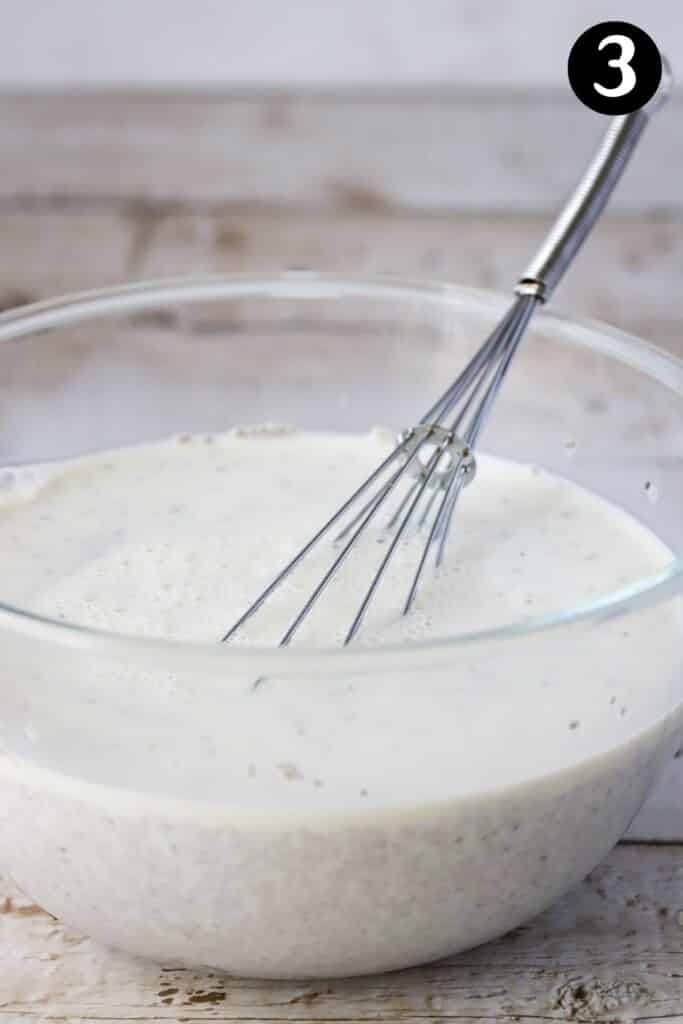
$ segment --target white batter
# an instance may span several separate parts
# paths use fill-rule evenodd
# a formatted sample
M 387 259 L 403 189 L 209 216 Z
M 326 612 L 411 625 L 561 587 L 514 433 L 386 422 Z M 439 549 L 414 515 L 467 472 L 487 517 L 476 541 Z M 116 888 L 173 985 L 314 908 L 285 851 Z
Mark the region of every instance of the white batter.
M 462 644 L 440 653 L 337 662 L 333 673 L 318 659 L 289 674 L 265 670 L 257 655 L 237 664 L 215 642 L 278 569 L 389 450 L 391 435 L 381 430 L 364 437 L 306 434 L 275 428 L 175 440 L 56 465 L 5 471 L 0 477 L 0 557 L 3 599 L 51 617 L 108 630 L 195 642 L 197 650 L 140 661 L 132 648 L 121 661 L 19 637 L 7 646 L 0 674 L 6 708 L 0 732 L 0 866 L 44 906 L 99 938 L 147 955 L 211 964 L 249 975 L 319 975 L 374 971 L 442 956 L 494 936 L 539 910 L 594 866 L 628 825 L 680 730 L 680 609 L 677 601 L 599 623 L 580 623 L 513 639 Z M 525 466 L 480 456 L 478 477 L 458 506 L 447 564 L 437 578 L 428 569 L 412 615 L 398 614 L 423 538 L 411 534 L 402 545 L 354 648 L 442 637 L 558 612 L 666 570 L 672 555 L 651 533 L 623 512 L 568 482 Z M 387 540 L 381 529 L 370 531 L 295 642 L 296 647 L 328 646 L 344 635 Z M 235 643 L 274 644 L 329 562 L 331 548 L 324 545 Z

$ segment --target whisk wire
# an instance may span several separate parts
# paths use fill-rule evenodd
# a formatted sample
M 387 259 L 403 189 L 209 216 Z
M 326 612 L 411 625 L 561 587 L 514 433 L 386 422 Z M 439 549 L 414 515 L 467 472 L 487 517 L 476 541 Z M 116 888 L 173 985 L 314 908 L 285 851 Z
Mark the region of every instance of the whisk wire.
M 493 377 L 476 412 L 471 426 L 465 434 L 468 443 L 474 446 L 494 401 L 508 372 L 513 357 L 523 336 L 529 321 L 539 300 L 537 296 L 521 296 L 516 305 L 515 318 L 501 351 L 500 361 L 494 369 Z
M 502 344 L 498 363 L 492 362 L 492 376 L 481 401 L 475 412 L 473 420 L 464 433 L 464 438 L 469 447 L 474 448 L 489 411 L 501 387 L 513 357 L 539 300 L 537 296 L 520 296 L 514 306 L 509 319 L 510 332 Z M 453 476 L 449 483 L 447 496 L 439 509 L 430 540 L 438 538 L 438 544 L 435 562 L 437 570 L 442 565 L 449 536 L 456 504 L 465 481 L 462 473 Z M 452 429 L 459 430 L 475 393 L 479 393 L 479 386 L 487 378 L 485 371 L 467 403 L 452 425 Z M 408 603 L 406 611 L 411 607 Z
M 323 592 L 336 574 L 341 565 L 345 560 L 356 542 L 378 510 L 403 476 L 408 466 L 417 458 L 422 447 L 427 441 L 430 435 L 428 431 L 414 446 L 403 465 L 393 474 L 385 487 L 380 490 L 373 504 L 333 562 L 319 583 L 313 591 L 282 637 L 279 646 L 287 646 Z M 437 449 L 438 455 L 434 466 L 430 471 L 430 476 L 436 466 L 442 452 Z
M 416 424 L 402 435 L 395 449 L 379 465 L 280 572 L 221 639 L 229 641 L 323 537 L 337 524 L 363 495 L 378 481 L 380 486 L 343 527 L 335 539 L 344 545 L 281 639 L 280 646 L 287 646 L 376 513 L 380 510 L 408 471 L 416 477 L 383 529 L 395 530 L 343 642 L 347 645 L 357 633 L 397 547 L 414 517 L 418 518 L 418 528 L 426 525 L 438 496 L 441 495 L 418 561 L 403 609 L 405 615 L 414 602 L 430 550 L 436 545 L 435 568 L 442 564 L 458 499 L 465 485 L 474 478 L 475 466 L 473 451 L 536 306 L 548 298 L 597 221 L 617 183 L 652 113 L 661 107 L 671 89 L 671 75 L 669 70 L 653 100 L 640 109 L 612 120 L 600 148 L 562 208 L 540 248 L 515 287 L 516 298 L 494 330 L 456 378 Z M 383 476 L 399 459 L 401 464 L 386 480 Z M 427 504 L 418 517 L 418 508 L 429 490 Z M 443 425 L 452 414 L 450 425 Z
M 486 364 L 492 353 L 504 335 L 514 314 L 516 306 L 516 301 L 508 310 L 505 315 L 483 344 L 472 357 L 458 376 L 419 420 L 419 424 L 433 423 L 440 424 L 444 418 L 457 402 L 463 393 Z
M 358 631 L 381 580 L 398 544 L 402 537 L 422 496 L 427 488 L 445 449 L 445 444 L 442 443 L 436 447 L 427 464 L 422 480 L 414 497 L 406 513 L 395 532 L 391 542 L 368 588 L 344 641 L 344 646 L 348 645 Z
M 417 478 L 406 493 L 389 519 L 384 528 L 386 533 L 395 526 L 404 510 L 414 495 L 420 484 L 420 478 Z
M 425 544 L 403 608 L 403 615 L 408 614 L 415 598 L 431 547 L 435 539 L 439 539 L 436 560 L 436 568 L 441 565 L 456 503 L 465 481 L 465 475 L 461 466 L 457 466 L 444 492 Z M 500 372 L 502 365 L 508 365 L 535 304 L 535 300 L 519 298 L 510 309 L 504 321 L 513 332 L 509 344 L 503 333 L 496 332 L 491 336 L 489 354 L 498 346 L 502 346 L 503 354 L 502 359 L 485 394 L 484 402 L 493 393 L 494 397 L 501 384 L 504 373 Z M 484 366 L 479 378 L 474 381 L 466 403 L 451 425 L 452 431 L 458 431 L 486 379 L 488 367 Z M 464 439 L 469 446 L 474 446 L 478 431 L 477 426 L 478 422 L 476 418 L 474 424 L 465 432 Z M 437 493 L 435 490 L 420 521 L 421 526 L 434 502 Z
M 463 479 L 453 480 L 448 499 L 445 503 L 435 531 L 435 538 L 439 538 L 435 560 L 435 568 L 439 570 L 443 562 L 456 504 L 464 483 Z
M 536 296 L 518 296 L 496 328 L 454 381 L 420 420 L 417 428 L 407 431 L 393 450 L 278 574 L 222 638 L 227 642 L 250 619 L 311 550 L 372 486 L 400 459 L 401 463 L 335 536 L 335 543 L 346 541 L 282 636 L 279 646 L 284 647 L 289 644 L 354 547 L 361 535 L 427 445 L 434 447 L 424 465 L 420 465 L 416 479 L 401 499 L 384 527 L 387 532 L 397 528 L 372 578 L 344 640 L 348 645 L 360 628 L 390 562 L 425 494 L 431 492 L 417 525 L 425 524 L 437 499 L 441 495 L 436 514 L 428 531 L 403 609 L 406 615 L 413 604 L 432 545 L 438 539 L 435 566 L 441 565 L 457 499 L 467 480 L 468 465 L 466 459 L 477 438 L 491 404 L 495 398 L 536 303 Z M 434 479 L 438 467 L 450 444 L 461 437 L 463 442 L 443 482 L 435 484 Z M 443 427 L 444 420 L 460 405 L 448 428 Z
M 355 502 L 390 465 L 402 455 L 409 443 L 409 438 L 405 438 L 375 469 L 364 481 L 284 567 L 222 637 L 221 642 L 228 642 L 237 632 L 261 607 L 283 581 L 300 563 L 313 548 L 343 516 L 346 512 Z
M 429 499 L 418 521 L 418 528 L 421 528 L 426 522 L 430 514 L 439 492 L 437 488 L 432 488 Z
M 449 486 L 443 490 L 443 495 L 436 514 L 429 531 L 426 542 L 423 547 L 420 559 L 416 570 L 402 612 L 403 616 L 408 614 L 415 598 L 432 544 L 436 536 L 436 532 L 446 505 L 450 498 L 456 475 Z M 430 499 L 428 508 L 431 508 L 438 493 L 435 488 Z M 458 473 L 457 478 L 465 480 L 462 473 Z

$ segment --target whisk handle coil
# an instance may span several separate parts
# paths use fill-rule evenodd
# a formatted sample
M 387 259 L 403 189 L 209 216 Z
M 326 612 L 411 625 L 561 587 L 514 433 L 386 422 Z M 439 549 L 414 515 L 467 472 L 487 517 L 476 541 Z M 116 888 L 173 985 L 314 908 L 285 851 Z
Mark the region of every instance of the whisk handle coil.
M 532 295 L 543 301 L 547 300 L 569 266 L 601 214 L 617 184 L 652 114 L 666 102 L 671 92 L 673 78 L 668 61 L 663 57 L 662 79 L 658 91 L 648 104 L 632 113 L 613 118 L 594 157 L 562 208 L 547 236 L 515 287 L 518 295 Z

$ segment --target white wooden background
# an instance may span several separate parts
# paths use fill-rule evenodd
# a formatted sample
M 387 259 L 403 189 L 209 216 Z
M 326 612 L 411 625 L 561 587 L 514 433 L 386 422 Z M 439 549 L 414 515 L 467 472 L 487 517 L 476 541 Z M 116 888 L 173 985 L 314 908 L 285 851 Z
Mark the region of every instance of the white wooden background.
M 513 91 L 501 88 L 453 88 L 322 90 L 153 91 L 0 93 L 0 305 L 4 308 L 60 292 L 153 276 L 213 271 L 303 268 L 411 273 L 497 288 L 509 286 L 603 124 L 559 91 Z M 0 1023 L 29 1020 L 365 1020 L 407 1021 L 473 1018 L 483 1021 L 532 1019 L 683 1021 L 683 758 L 679 758 L 631 830 L 630 837 L 590 879 L 562 903 L 510 937 L 444 964 L 383 979 L 301 986 L 230 981 L 211 972 L 173 971 L 110 953 L 64 928 L 6 885 L 0 891 Z M 558 293 L 557 306 L 618 324 L 682 354 L 683 159 L 682 104 L 679 100 L 648 137 L 609 216 Z
M 245 84 L 262 86 L 378 84 L 382 87 L 433 84 L 469 87 L 564 88 L 568 49 L 580 32 L 596 22 L 615 19 L 634 22 L 649 32 L 679 67 L 683 59 L 683 21 L 678 0 L 574 0 L 567 2 L 488 0 L 304 0 L 287 4 L 280 0 L 123 0 L 95 4 L 88 0 L 2 0 L 2 28 L 6 43 L 0 63 L 0 83 L 18 86 L 170 85 L 184 87 Z

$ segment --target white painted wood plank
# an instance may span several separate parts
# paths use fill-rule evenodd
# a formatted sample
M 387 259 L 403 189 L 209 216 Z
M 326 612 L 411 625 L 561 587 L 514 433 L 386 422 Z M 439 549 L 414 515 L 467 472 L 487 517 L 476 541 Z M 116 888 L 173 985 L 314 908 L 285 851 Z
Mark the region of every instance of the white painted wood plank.
M 380 96 L 361 92 L 352 96 L 235 94 L 225 95 L 142 94 L 0 95 L 0 196 L 33 195 L 102 196 L 291 203 L 344 209 L 402 207 L 426 210 L 477 210 L 517 211 L 554 210 L 574 181 L 604 128 L 605 119 L 586 110 L 568 93 L 540 97 L 488 92 L 469 94 L 439 92 Z M 678 100 L 653 123 L 614 200 L 614 209 L 631 211 L 682 206 L 683 134 L 680 129 L 683 100 Z
M 362 1020 L 399 1021 L 472 1019 L 491 1021 L 530 1019 L 601 1021 L 683 1020 L 683 860 L 681 847 L 621 846 L 581 885 L 549 911 L 503 939 L 438 964 L 385 976 L 311 983 L 244 981 L 212 972 L 159 966 L 106 950 L 47 915 L 6 883 L 0 883 L 0 1020 L 118 1020 L 323 1021 Z
M 563 80 L 568 51 L 577 35 L 592 23 L 616 17 L 633 21 L 655 35 L 676 66 L 683 58 L 683 27 L 675 0 L 658 0 L 644 5 L 636 0 L 621 0 L 617 13 L 609 0 L 575 0 L 570 4 L 549 4 L 540 0 L 528 0 L 522 9 L 504 0 L 487 0 L 485 9 L 470 0 L 382 0 L 369 4 L 361 0 L 335 0 L 334 4 L 303 2 L 288 6 L 286 18 L 281 16 L 280 0 L 265 0 L 248 4 L 217 4 L 211 0 L 194 0 L 189 18 L 187 0 L 120 0 L 115 4 L 94 5 L 86 0 L 60 0 L 60 4 L 42 5 L 37 19 L 33 3 L 8 4 L 3 22 L 6 38 L 12 40 L 0 67 L 0 82 L 29 83 L 198 83 L 252 82 L 257 84 L 378 82 L 395 84 L 430 81 L 546 87 Z
M 342 211 L 267 209 L 246 204 L 148 203 L 134 198 L 115 202 L 102 200 L 41 200 L 0 202 L 0 239 L 5 257 L 0 266 L 0 305 L 7 306 L 60 293 L 142 278 L 216 272 L 309 269 L 343 272 L 389 273 L 452 281 L 502 291 L 508 291 L 544 232 L 548 220 L 542 215 L 444 213 L 440 216 L 415 213 L 397 214 L 352 207 Z M 673 351 L 683 352 L 683 293 L 680 286 L 680 269 L 683 264 L 683 215 L 607 216 L 553 298 L 553 306 L 581 316 L 605 320 Z

